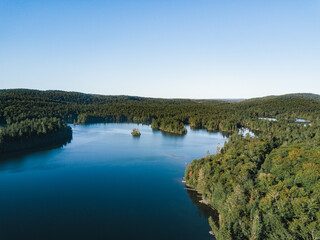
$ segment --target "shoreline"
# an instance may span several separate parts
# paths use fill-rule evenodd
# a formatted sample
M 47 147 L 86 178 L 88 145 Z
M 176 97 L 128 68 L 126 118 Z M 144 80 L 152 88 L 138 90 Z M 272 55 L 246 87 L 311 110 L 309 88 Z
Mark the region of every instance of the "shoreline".
M 198 200 L 199 203 L 204 205 L 212 210 L 217 212 L 218 214 L 217 210 L 212 207 L 207 200 L 203 198 L 203 196 L 200 191 L 194 188 L 187 184 L 185 180 L 181 180 L 183 181 L 181 182 L 185 184 L 185 188 L 187 191 L 191 191 L 196 193 L 198 198 L 201 200 Z M 211 229 L 208 233 L 214 237 L 215 240 L 215 236 L 213 231 Z
M 185 180 L 182 180 L 182 183 L 184 183 L 186 188 L 185 189 L 190 191 L 194 191 L 198 193 L 201 197 L 201 201 L 200 199 L 199 202 L 208 206 L 214 210 L 217 210 L 213 208 L 208 201 L 209 200 L 204 199 L 204 198 L 201 192 L 198 190 L 194 188 L 187 184 Z

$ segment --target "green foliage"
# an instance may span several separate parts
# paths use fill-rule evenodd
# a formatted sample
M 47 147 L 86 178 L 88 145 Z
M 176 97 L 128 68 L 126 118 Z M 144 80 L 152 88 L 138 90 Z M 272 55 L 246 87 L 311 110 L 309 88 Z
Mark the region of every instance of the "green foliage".
M 263 133 L 255 137 L 248 137 L 243 138 L 235 134 L 231 136 L 228 143 L 221 149 L 221 153 L 193 161 L 186 170 L 185 178 L 187 183 L 202 192 L 204 197 L 220 213 L 219 224 L 209 221 L 217 239 L 319 239 L 320 235 L 320 159 L 319 124 L 314 122 L 312 127 L 305 127 L 300 125 L 277 122 L 265 126 Z M 265 130 L 272 128 L 270 132 Z
M 320 197 L 317 189 L 320 184 L 320 146 L 311 146 L 307 143 L 301 143 L 282 146 L 271 153 L 266 160 L 266 164 L 262 166 L 260 175 L 268 174 L 273 176 L 273 181 L 269 181 L 263 188 L 262 195 L 259 205 L 266 218 L 271 214 L 277 217 L 280 222 L 286 230 L 288 236 L 292 236 L 292 239 L 316 239 L 315 236 L 320 237 L 320 227 L 319 211 Z M 270 233 L 275 226 L 273 221 L 268 221 L 264 228 Z M 264 177 L 260 177 L 259 181 L 263 181 Z
M 40 146 L 44 147 L 47 145 L 51 145 L 57 143 L 62 144 L 70 140 L 72 136 L 72 132 L 71 128 L 65 125 L 60 119 L 54 118 L 43 118 L 39 119 L 27 119 L 17 123 L 14 123 L 5 127 L 0 128 L 0 153 L 4 153 L 25 150 L 29 149 L 33 149 Z
M 140 131 L 137 129 L 135 127 L 131 133 L 132 135 L 133 136 L 137 137 L 141 135 Z
M 183 135 L 182 134 L 187 134 L 187 130 L 185 128 L 183 123 L 176 119 L 168 118 L 164 118 L 166 119 L 159 119 L 157 120 L 153 119 L 151 125 L 152 129 L 155 130 L 161 130 L 165 132 L 177 134 Z
M 60 131 L 62 129 L 67 127 L 60 119 L 54 118 L 43 118 L 39 119 L 27 119 L 20 122 L 9 125 L 0 129 L 0 144 L 4 142 L 13 142 L 18 140 L 30 138 L 34 136 L 43 136 L 52 133 Z

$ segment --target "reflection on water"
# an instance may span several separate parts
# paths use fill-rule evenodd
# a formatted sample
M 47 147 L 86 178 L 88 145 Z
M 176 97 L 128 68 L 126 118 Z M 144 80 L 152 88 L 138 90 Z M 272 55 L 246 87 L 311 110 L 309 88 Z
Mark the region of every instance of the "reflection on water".
M 273 121 L 277 121 L 277 119 L 275 118 L 259 117 L 258 119 L 263 120 Z
M 309 120 L 296 118 L 295 122 L 298 123 L 309 123 L 310 121 Z
M 187 192 L 189 197 L 194 205 L 197 206 L 199 217 L 205 217 L 207 220 L 210 216 L 213 220 L 217 225 L 219 220 L 219 215 L 217 211 L 211 207 L 205 204 L 200 202 L 202 199 L 202 198 L 201 194 L 194 190 L 191 190 L 187 189 Z
M 240 134 L 244 137 L 246 137 L 247 133 L 250 137 L 252 137 L 256 136 L 256 133 L 247 128 L 243 128 L 239 129 L 239 134 Z
M 54 136 L 50 136 L 47 140 L 43 137 L 39 139 L 35 140 L 41 143 L 34 146 L 30 144 L 30 140 L 26 140 L 26 142 L 21 142 L 17 144 L 22 145 L 19 148 L 24 150 L 10 152 L 8 153 L 4 153 L 0 154 L 0 170 L 6 166 L 9 165 L 13 165 L 18 168 L 20 164 L 23 168 L 23 165 L 25 160 L 28 156 L 32 154 L 36 154 L 40 155 L 44 159 L 46 159 L 48 154 L 52 153 L 48 150 L 59 149 L 65 146 L 70 143 L 71 143 L 72 139 L 72 133 L 65 136 L 60 136 L 56 137 Z

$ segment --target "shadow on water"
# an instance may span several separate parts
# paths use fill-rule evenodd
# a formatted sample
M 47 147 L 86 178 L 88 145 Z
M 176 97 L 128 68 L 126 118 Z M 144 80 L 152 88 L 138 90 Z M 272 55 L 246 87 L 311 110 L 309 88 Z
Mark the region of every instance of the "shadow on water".
M 185 137 L 186 134 L 179 134 L 166 132 L 159 130 L 163 136 L 167 136 L 177 138 L 181 138 Z
M 67 144 L 71 143 L 72 139 L 72 131 L 68 132 L 63 132 L 44 137 L 25 140 L 21 142 L 17 142 L 6 144 L 6 147 L 11 151 L 5 152 L 0 154 L 0 164 L 1 164 L 9 160 L 12 161 L 20 161 L 22 156 L 34 153 L 41 152 L 45 152 L 49 150 L 56 149 L 60 148 L 67 145 Z
M 219 221 L 219 215 L 218 211 L 209 206 L 205 204 L 200 202 L 202 199 L 202 198 L 201 194 L 194 190 L 188 190 L 187 188 L 186 192 L 187 191 L 189 197 L 192 202 L 197 208 L 199 217 L 203 217 L 204 216 L 207 220 L 208 218 L 209 220 L 210 216 L 215 223 L 218 227 Z M 216 239 L 213 235 L 213 239 L 215 240 Z
M 194 132 L 200 132 L 204 131 L 209 134 L 217 134 L 217 133 L 222 135 L 224 138 L 228 138 L 233 134 L 232 132 L 220 131 L 214 130 L 210 130 L 203 128 L 196 128 L 188 126 L 187 130 L 188 129 L 189 131 L 189 129 L 193 131 Z

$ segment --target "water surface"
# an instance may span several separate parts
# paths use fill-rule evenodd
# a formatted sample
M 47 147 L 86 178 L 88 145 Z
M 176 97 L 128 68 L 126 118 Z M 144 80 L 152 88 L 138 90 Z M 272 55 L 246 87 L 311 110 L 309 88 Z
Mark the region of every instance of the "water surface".
M 194 159 L 205 156 L 207 151 L 214 153 L 219 142 L 222 146 L 227 139 L 219 133 L 211 133 L 204 130 L 193 131 L 189 128 L 186 136 L 175 136 L 163 134 L 159 131 L 152 131 L 151 126 L 132 124 L 96 124 L 84 126 L 73 126 L 73 139 L 71 143 L 62 148 L 33 153 L 0 162 L 0 239 L 8 240 L 21 239 L 111 239 L 120 240 L 135 239 L 140 240 L 161 239 L 208 240 L 213 238 L 208 233 L 210 229 L 206 218 L 211 214 L 209 209 L 198 203 L 193 194 L 186 191 L 182 179 L 186 165 Z M 133 128 L 139 128 L 142 137 L 132 137 L 130 133 Z

